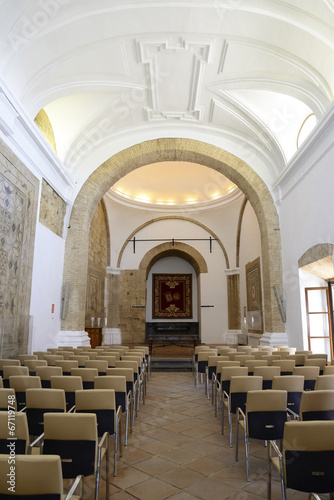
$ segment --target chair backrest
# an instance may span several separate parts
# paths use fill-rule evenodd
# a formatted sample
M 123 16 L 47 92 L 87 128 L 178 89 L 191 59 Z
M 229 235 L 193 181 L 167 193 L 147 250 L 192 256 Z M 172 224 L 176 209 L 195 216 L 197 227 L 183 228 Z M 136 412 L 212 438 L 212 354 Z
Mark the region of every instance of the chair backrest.
M 251 390 L 262 390 L 262 377 L 258 376 L 247 376 L 232 376 L 230 382 L 230 388 L 229 392 L 230 398 L 230 411 L 234 414 L 239 406 L 245 413 L 245 409 L 247 394 L 247 392 Z
M 108 367 L 108 361 L 106 360 L 86 360 L 84 363 L 86 368 L 97 368 L 99 375 L 104 374 L 106 374 L 106 371 Z
M 83 388 L 82 378 L 79 376 L 67 376 L 61 375 L 63 376 L 52 376 L 51 379 L 51 388 L 54 389 L 62 389 L 66 392 L 74 392 L 77 390 L 82 390 Z
M 210 350 L 210 347 L 205 345 L 201 345 L 199 346 L 195 346 L 194 350 L 195 354 L 197 354 L 202 351 Z
M 27 416 L 25 412 L 0 411 L 0 454 L 10 454 L 12 457 L 21 454 L 25 454 L 28 452 L 29 440 L 29 436 Z M 15 441 L 13 441 L 13 436 L 15 436 Z
M 247 429 L 248 436 L 255 439 L 270 440 L 281 439 L 283 435 L 284 424 L 287 419 L 287 391 L 283 390 L 256 390 L 254 391 L 248 391 L 246 403 Z
M 126 393 L 127 392 L 126 383 L 126 378 L 125 376 L 113 375 L 106 375 L 108 376 L 100 377 L 95 377 L 94 384 L 94 388 L 97 389 L 112 389 L 116 392 L 122 392 Z
M 138 374 L 138 362 L 136 361 L 131 361 L 127 359 L 125 360 L 121 359 L 123 360 L 116 361 L 115 366 L 117 368 L 123 368 L 121 367 L 128 368 L 132 368 L 135 374 Z
M 285 424 L 283 440 L 283 460 L 284 482 L 286 487 L 300 491 L 309 492 L 315 492 L 319 494 L 334 492 L 334 476 L 333 472 L 334 454 L 334 421 L 290 421 Z
M 262 376 L 265 388 L 271 388 L 272 384 L 272 381 L 274 376 L 279 376 L 280 374 L 280 367 L 278 366 L 256 366 L 258 367 L 254 367 L 253 375 L 258 376 Z M 265 384 L 266 381 L 268 381 L 268 384 Z
M 29 373 L 30 375 L 34 374 L 35 376 L 36 372 L 36 367 L 39 366 L 47 366 L 47 361 L 45 360 L 38 359 L 34 360 L 25 360 L 24 365 L 28 367 Z
M 24 375 L 29 376 L 29 370 L 27 366 L 8 366 L 8 365 L 3 367 L 3 379 L 9 379 L 10 376 L 15 375 Z
M 89 356 L 84 354 L 76 355 L 75 354 L 70 357 L 70 360 L 77 360 L 78 362 L 78 366 L 80 367 L 84 367 L 85 365 L 85 361 L 89 360 Z
M 37 355 L 33 354 L 20 354 L 19 353 L 18 358 L 20 361 L 21 365 L 25 365 L 25 361 L 30 360 L 36 360 L 38 359 Z
M 292 360 L 283 359 L 279 360 L 275 360 L 272 362 L 272 366 L 279 366 L 281 375 L 292 375 L 295 365 L 295 360 Z
M 56 360 L 55 365 L 57 367 L 61 367 L 62 369 L 62 373 L 65 374 L 70 374 L 71 372 L 71 368 L 75 368 L 78 367 L 78 361 L 74 360 L 66 359 L 62 360 Z
M 108 365 L 108 367 L 115 367 L 115 363 L 118 358 L 119 360 L 119 356 L 115 356 L 110 354 L 104 354 L 96 357 L 96 361 L 97 360 L 107 361 Z
M 4 366 L 20 366 L 21 363 L 20 363 L 19 359 L 11 359 L 4 358 L 0 359 L 0 370 L 2 371 Z
M 7 496 L 10 492 L 10 497 L 18 497 L 22 499 L 43 498 L 51 498 L 54 500 L 61 500 L 63 492 L 63 481 L 60 455 L 18 455 L 15 460 L 15 479 L 12 486 L 7 482 L 11 472 L 12 472 L 11 465 L 8 461 L 8 456 L 0 455 L 0 497 Z M 13 490 L 8 491 L 11 486 Z
M 54 376 L 60 376 L 64 373 L 62 373 L 62 368 L 58 366 L 51 366 L 47 365 L 49 366 L 37 366 L 36 369 L 36 375 L 40 377 L 41 381 L 42 387 L 46 388 L 50 388 L 51 386 L 51 377 Z
M 266 359 L 268 362 L 268 366 L 272 366 L 273 365 L 273 361 L 276 361 L 281 359 L 281 356 L 278 354 L 268 354 L 264 356 L 260 359 Z
M 244 367 L 245 365 L 248 369 L 248 374 L 252 374 L 254 372 L 254 368 L 260 366 L 266 366 L 268 365 L 268 361 L 267 360 L 259 359 L 253 359 L 249 360 L 246 360 L 244 363 Z
M 60 350 L 59 349 L 58 354 L 62 356 L 63 360 L 70 360 L 73 355 L 74 354 L 72 350 Z M 57 364 L 56 365 L 57 367 Z
M 119 351 L 112 350 L 108 350 L 108 351 L 102 354 L 99 354 L 99 356 L 112 356 L 116 358 L 116 360 L 120 360 L 121 358 L 121 352 Z
M 321 375 L 317 377 L 315 385 L 315 390 L 334 390 L 334 374 L 332 375 L 328 374 L 330 375 Z
M 132 368 L 121 367 L 117 367 L 113 368 L 113 367 L 107 369 L 107 377 L 108 375 L 115 376 L 125 376 L 127 382 L 134 382 L 134 373 Z
M 93 389 L 94 387 L 94 378 L 98 376 L 98 369 L 96 368 L 83 368 L 80 367 L 76 368 L 72 368 L 71 371 L 71 375 L 74 376 L 78 376 L 82 378 L 83 386 L 84 389 Z
M 48 366 L 55 366 L 55 361 L 58 360 L 64 359 L 62 355 L 58 354 L 46 354 L 45 353 L 44 358 L 47 362 Z
M 107 388 L 109 389 L 89 389 L 76 391 L 75 396 L 76 413 L 95 413 L 97 417 L 97 424 L 98 436 L 102 436 L 106 431 L 111 435 L 115 434 L 116 422 L 116 405 L 115 390 Z
M 334 365 L 328 365 L 324 367 L 323 372 L 324 375 L 334 375 Z
M 325 366 L 326 366 L 327 362 L 328 361 L 324 358 L 312 358 L 308 357 L 305 361 L 305 366 L 318 366 L 320 370 L 320 375 L 322 374 Z
M 319 375 L 320 371 L 320 367 L 318 366 L 296 366 L 293 371 L 293 375 L 300 375 L 304 376 L 304 390 L 313 390 L 315 386 L 316 379 Z
M 245 362 L 251 360 L 255 360 L 255 358 L 253 355 L 249 354 L 246 354 L 240 353 L 235 356 L 234 357 L 234 361 L 240 361 L 240 365 L 243 366 L 245 366 Z
M 304 366 L 306 357 L 305 354 L 293 354 L 295 355 L 290 355 L 285 359 L 290 360 L 294 360 L 295 362 L 295 366 Z
M 282 375 L 278 376 L 274 376 L 272 386 L 272 390 L 286 390 L 288 394 L 287 395 L 287 408 L 288 408 L 297 414 L 299 414 L 300 403 L 302 394 L 304 389 L 304 377 L 300 375 Z
M 301 398 L 299 415 L 301 420 L 305 421 L 310 420 L 334 420 L 334 390 L 318 390 L 316 391 L 304 391 Z
M 218 354 L 222 356 L 227 356 L 232 352 L 237 352 L 236 348 L 231 348 L 227 346 L 220 346 L 222 347 L 218 347 Z
M 18 410 L 20 410 L 26 406 L 26 390 L 29 388 L 41 388 L 41 381 L 39 376 L 21 375 L 14 375 L 9 377 L 9 386 L 15 390 L 16 397 Z
M 9 407 L 10 406 L 13 411 L 17 411 L 17 402 L 15 392 L 16 391 L 12 388 L 0 388 L 0 411 L 8 411 Z
M 57 454 L 63 459 L 62 464 L 63 478 L 74 478 L 78 475 L 86 476 L 95 474 L 97 465 L 97 447 L 98 443 L 97 428 L 97 419 L 95 413 L 46 413 L 44 416 L 44 439 L 43 454 Z
M 51 412 L 66 412 L 66 406 L 65 391 L 62 389 L 42 388 L 36 389 L 32 388 L 26 390 L 26 411 L 28 419 L 29 434 L 36 436 L 40 435 L 43 431 L 43 420 L 46 413 Z
M 328 355 L 325 353 L 310 353 L 307 357 L 307 359 L 325 359 L 327 363 L 328 358 Z

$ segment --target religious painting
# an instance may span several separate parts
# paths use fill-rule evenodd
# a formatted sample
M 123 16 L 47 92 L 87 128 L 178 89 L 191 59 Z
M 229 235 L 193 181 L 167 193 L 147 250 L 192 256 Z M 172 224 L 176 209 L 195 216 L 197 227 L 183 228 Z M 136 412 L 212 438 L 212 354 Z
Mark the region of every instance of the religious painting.
M 246 265 L 246 277 L 247 299 L 247 315 L 248 331 L 252 333 L 263 333 L 262 314 L 262 296 L 261 281 L 260 258 L 258 258 Z
M 187 319 L 192 318 L 192 274 L 152 274 L 153 284 L 152 288 L 153 292 L 153 318 L 165 319 L 169 319 L 173 318 L 178 319 Z

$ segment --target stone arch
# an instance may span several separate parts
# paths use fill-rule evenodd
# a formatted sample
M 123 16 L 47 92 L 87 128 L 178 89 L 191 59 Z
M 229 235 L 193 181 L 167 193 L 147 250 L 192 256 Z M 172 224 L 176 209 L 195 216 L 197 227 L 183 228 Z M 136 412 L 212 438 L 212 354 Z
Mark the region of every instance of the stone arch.
M 86 285 L 89 225 L 93 213 L 99 201 L 115 182 L 131 171 L 147 164 L 165 161 L 186 161 L 201 164 L 220 172 L 237 185 L 243 192 L 251 204 L 256 214 L 261 234 L 262 263 L 265 328 L 267 333 L 284 331 L 284 324 L 281 319 L 276 302 L 273 286 L 276 285 L 282 295 L 283 289 L 280 230 L 278 215 L 273 200 L 265 183 L 243 160 L 215 146 L 192 139 L 176 138 L 162 138 L 143 142 L 121 151 L 110 158 L 94 171 L 82 187 L 74 203 L 65 248 L 64 283 L 70 283 L 69 306 L 67 316 L 62 322 L 62 331 L 84 331 L 84 307 L 86 296 Z
M 195 220 L 186 217 L 180 216 L 162 216 L 164 217 L 159 217 L 148 221 L 143 224 L 134 230 L 129 236 L 124 243 L 120 251 L 118 260 L 117 267 L 120 267 L 123 254 L 125 249 L 127 245 L 130 241 L 140 230 L 149 225 L 163 220 L 167 220 L 174 219 L 187 221 L 199 226 L 205 230 L 210 234 L 212 238 L 216 240 L 222 251 L 223 252 L 226 264 L 226 268 L 230 268 L 228 255 L 224 246 L 222 242 L 214 232 L 210 230 L 207 226 Z
M 172 256 L 174 256 L 182 258 L 191 264 L 195 270 L 197 276 L 202 273 L 207 273 L 208 270 L 206 262 L 203 256 L 196 249 L 189 245 L 181 242 L 175 242 L 173 247 L 170 242 L 166 242 L 155 247 L 148 251 L 140 262 L 139 269 L 145 270 L 147 279 L 150 270 L 155 263 L 162 258 Z
M 318 244 L 310 248 L 302 255 L 298 261 L 298 267 L 306 270 L 310 267 L 314 267 L 314 264 L 320 261 L 324 263 L 324 261 L 329 261 L 330 265 L 333 266 L 334 245 L 329 243 L 325 243 L 321 244 Z

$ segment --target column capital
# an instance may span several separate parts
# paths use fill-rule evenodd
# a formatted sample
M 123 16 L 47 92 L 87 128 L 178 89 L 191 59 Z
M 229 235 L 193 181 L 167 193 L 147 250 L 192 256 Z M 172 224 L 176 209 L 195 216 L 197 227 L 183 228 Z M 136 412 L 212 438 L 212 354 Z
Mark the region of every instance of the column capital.
M 226 269 L 225 272 L 227 276 L 238 275 L 240 275 L 240 268 L 235 268 L 233 269 Z
M 121 273 L 121 269 L 119 268 L 113 268 L 109 266 L 108 265 L 106 269 L 107 275 L 120 275 Z

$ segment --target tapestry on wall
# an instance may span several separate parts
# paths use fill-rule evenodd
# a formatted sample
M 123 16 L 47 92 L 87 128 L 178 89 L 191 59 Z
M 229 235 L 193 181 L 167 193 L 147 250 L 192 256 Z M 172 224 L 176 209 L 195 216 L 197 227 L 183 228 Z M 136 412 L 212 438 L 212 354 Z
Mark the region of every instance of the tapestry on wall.
M 261 280 L 260 261 L 260 257 L 251 262 L 246 265 L 246 276 L 247 298 L 247 315 L 248 331 L 254 333 L 263 333 L 262 314 L 262 299 Z
M 153 280 L 153 318 L 158 318 L 162 319 L 169 318 L 178 318 L 187 319 L 192 318 L 192 274 L 153 274 L 152 278 Z

